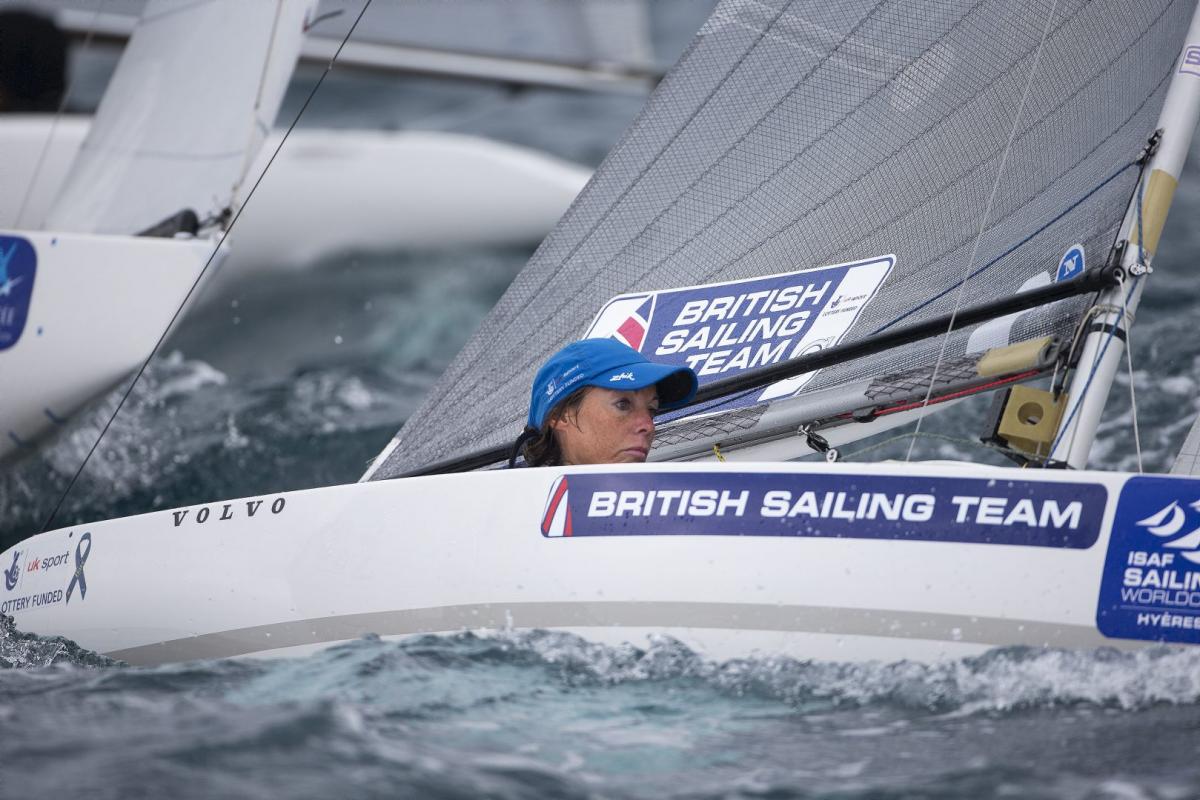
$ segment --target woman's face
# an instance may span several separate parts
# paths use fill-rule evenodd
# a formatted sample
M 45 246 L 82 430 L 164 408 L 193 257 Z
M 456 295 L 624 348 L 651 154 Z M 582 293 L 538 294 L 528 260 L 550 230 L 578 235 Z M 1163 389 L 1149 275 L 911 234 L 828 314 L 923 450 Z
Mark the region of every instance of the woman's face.
M 550 422 L 562 452 L 564 463 L 570 465 L 593 464 L 640 463 L 646 460 L 655 432 L 653 416 L 658 411 L 659 401 L 656 388 L 652 386 L 634 391 L 620 391 L 590 386 L 585 392 L 575 415 L 569 411 Z

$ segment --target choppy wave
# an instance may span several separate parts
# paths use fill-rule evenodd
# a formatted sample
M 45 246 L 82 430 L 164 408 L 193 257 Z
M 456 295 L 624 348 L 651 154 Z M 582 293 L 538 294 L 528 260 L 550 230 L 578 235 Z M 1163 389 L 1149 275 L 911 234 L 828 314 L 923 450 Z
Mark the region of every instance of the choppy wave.
M 44 667 L 54 664 L 66 664 L 75 666 L 98 667 L 117 666 L 118 662 L 83 648 L 65 637 L 42 637 L 35 634 L 22 632 L 16 629 L 12 617 L 0 613 L 0 669 L 26 669 Z
M 1177 649 L 1080 652 L 1008 649 L 945 664 L 836 664 L 763 657 L 714 663 L 670 638 L 653 639 L 646 647 L 599 645 L 566 633 L 538 631 L 490 635 L 421 636 L 393 642 L 367 637 L 297 660 L 237 659 L 143 668 L 106 666 L 94 655 L 28 655 L 25 669 L 0 672 L 0 719 L 13 735 L 0 737 L 0 763 L 22 765 L 4 785 L 15 796 L 88 790 L 89 796 L 181 796 L 696 797 L 1188 797 L 1200 789 L 1200 769 L 1194 765 L 1194 727 L 1200 715 L 1200 651 Z M 68 643 L 24 637 L 7 627 L 0 630 L 0 653 L 11 653 L 16 636 L 34 649 Z

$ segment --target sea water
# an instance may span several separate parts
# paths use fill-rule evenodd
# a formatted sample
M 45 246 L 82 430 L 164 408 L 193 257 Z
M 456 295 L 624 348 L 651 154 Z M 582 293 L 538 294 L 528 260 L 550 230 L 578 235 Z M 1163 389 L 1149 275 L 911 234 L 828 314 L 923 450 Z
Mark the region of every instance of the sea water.
M 936 666 L 795 661 L 771 656 L 712 662 L 668 638 L 613 648 L 555 632 L 359 640 L 291 661 L 236 659 L 151 668 L 126 667 L 59 639 L 18 631 L 1 621 L 0 720 L 0 797 L 117 797 L 869 797 L 1200 798 L 1200 650 L 1157 649 L 1132 654 L 1004 649 Z M 532 252 L 532 247 L 454 252 L 345 254 L 303 272 L 239 277 L 217 284 L 149 367 L 69 493 L 66 487 L 118 403 L 124 387 L 94 403 L 39 452 L 0 473 L 0 548 L 36 532 L 56 506 L 55 526 L 208 501 L 353 481 L 408 416 Z M 1194 335 L 1200 300 L 1191 265 L 1200 255 L 1200 151 L 1186 171 L 1132 336 L 1133 370 L 1122 367 L 1100 431 L 1093 462 L 1109 469 L 1137 470 L 1167 470 L 1200 406 L 1200 338 Z M 428 82 L 335 79 L 311 106 L 309 124 L 402 126 L 485 134 L 595 165 L 638 108 L 638 98 L 533 91 L 520 94 Z M 949 409 L 915 441 L 914 458 L 996 459 L 973 441 L 986 399 Z M 888 436 L 847 448 L 850 461 L 906 456 L 909 442 Z M 297 109 L 312 73 L 302 76 L 288 107 Z
M 537 632 L 413 637 L 397 642 L 368 637 L 295 660 L 235 659 L 147 668 L 121 667 L 62 641 L 21 637 L 10 630 L 0 633 L 0 663 L 24 667 L 0 673 L 0 797 L 174 797 L 718 798 L 1189 798 L 1200 796 L 1200 649 L 1064 652 L 1011 648 L 941 665 L 821 663 L 768 657 L 722 662 L 707 661 L 669 637 L 621 647 L 600 646 L 565 633 Z

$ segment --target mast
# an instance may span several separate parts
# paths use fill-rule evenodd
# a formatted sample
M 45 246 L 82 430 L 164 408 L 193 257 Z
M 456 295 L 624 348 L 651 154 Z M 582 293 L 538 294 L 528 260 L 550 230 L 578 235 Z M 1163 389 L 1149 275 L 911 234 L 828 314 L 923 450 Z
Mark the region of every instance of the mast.
M 1127 277 L 1122 285 L 1103 292 L 1093 309 L 1095 313 L 1069 388 L 1063 427 L 1058 431 L 1050 457 L 1076 468 L 1085 468 L 1100 418 L 1124 351 L 1126 332 L 1134 318 L 1146 278 L 1145 269 L 1139 266 L 1139 240 L 1142 248 L 1140 263 L 1149 266 L 1157 246 L 1200 113 L 1200 6 L 1195 11 L 1161 111 L 1157 127 L 1162 136 L 1143 173 L 1143 184 L 1126 214 L 1118 239 L 1128 241 L 1120 262 Z

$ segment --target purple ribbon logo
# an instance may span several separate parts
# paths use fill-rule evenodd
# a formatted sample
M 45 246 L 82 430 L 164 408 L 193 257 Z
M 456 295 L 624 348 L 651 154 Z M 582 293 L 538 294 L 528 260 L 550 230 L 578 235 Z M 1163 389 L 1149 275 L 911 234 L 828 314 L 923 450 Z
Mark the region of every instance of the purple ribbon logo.
M 90 532 L 82 534 L 75 551 L 75 571 L 67 590 L 65 603 L 69 603 L 74 590 L 78 585 L 81 601 L 86 595 L 86 581 L 83 568 L 92 548 Z M 86 542 L 86 550 L 83 548 Z

